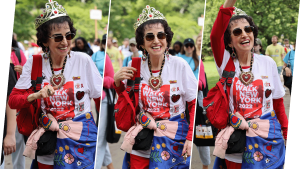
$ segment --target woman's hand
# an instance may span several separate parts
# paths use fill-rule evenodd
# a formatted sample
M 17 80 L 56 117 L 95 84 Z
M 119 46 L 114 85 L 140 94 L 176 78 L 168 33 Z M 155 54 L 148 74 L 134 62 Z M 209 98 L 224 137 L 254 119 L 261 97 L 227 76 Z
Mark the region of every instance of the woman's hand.
M 15 65 L 14 67 L 15 68 L 13 69 L 21 75 L 22 73 L 23 66 L 19 65 Z
M 236 0 L 226 0 L 223 6 L 224 8 L 233 7 L 236 2 Z
M 31 94 L 27 97 L 27 101 L 29 102 L 33 102 L 31 101 L 38 99 L 46 98 L 50 96 L 53 96 L 55 94 L 55 90 L 59 89 L 58 88 L 57 86 L 52 87 L 50 84 L 46 86 L 45 86 L 38 92 Z
M 291 69 L 287 67 L 283 68 L 285 69 L 286 75 L 288 77 L 292 76 Z
M 118 87 L 120 86 L 120 82 L 126 79 L 131 79 L 134 75 L 134 71 L 137 71 L 137 69 L 133 67 L 122 67 L 119 71 L 115 73 L 114 77 L 114 81 L 117 88 Z
M 7 134 L 4 139 L 3 141 L 4 155 L 9 155 L 16 151 L 16 142 L 15 135 L 13 134 Z
M 183 156 L 186 152 L 189 158 L 190 155 L 191 156 L 192 142 L 193 141 L 187 140 L 186 140 L 183 148 L 182 155 Z

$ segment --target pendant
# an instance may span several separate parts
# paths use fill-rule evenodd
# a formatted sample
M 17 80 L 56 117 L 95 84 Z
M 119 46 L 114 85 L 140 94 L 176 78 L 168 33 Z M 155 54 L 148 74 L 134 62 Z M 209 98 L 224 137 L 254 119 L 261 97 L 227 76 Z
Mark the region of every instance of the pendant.
M 161 77 L 154 77 L 152 76 L 149 80 L 149 84 L 152 89 L 155 90 L 156 90 L 161 87 L 162 83 L 162 81 Z
M 64 78 L 63 74 L 59 73 L 61 74 L 55 75 L 53 75 L 50 79 L 51 85 L 53 86 L 57 86 L 59 88 L 63 85 L 65 81 L 65 76 Z
M 240 81 L 246 86 L 248 86 L 251 82 L 252 84 L 252 82 L 254 78 L 254 76 L 252 72 L 251 71 L 249 72 L 242 72 L 239 77 Z

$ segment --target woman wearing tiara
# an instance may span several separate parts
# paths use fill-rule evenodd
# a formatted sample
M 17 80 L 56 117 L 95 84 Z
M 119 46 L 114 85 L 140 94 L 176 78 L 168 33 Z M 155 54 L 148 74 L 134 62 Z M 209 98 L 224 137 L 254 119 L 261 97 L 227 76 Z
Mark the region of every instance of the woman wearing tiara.
M 123 163 L 123 168 L 129 168 L 129 163 L 131 169 L 151 168 L 188 168 L 189 164 L 189 157 L 191 153 L 195 104 L 197 88 L 197 81 L 190 67 L 182 58 L 169 56 L 168 49 L 172 41 L 173 33 L 167 22 L 165 17 L 158 11 L 154 8 L 147 5 L 139 17 L 134 25 L 137 45 L 138 49 L 144 51 L 143 60 L 141 64 L 140 76 L 142 77 L 139 87 L 139 107 L 142 114 L 148 113 L 157 122 L 150 121 L 154 123 L 154 136 L 150 150 L 145 151 L 137 150 L 132 150 L 126 146 L 126 138 L 121 148 L 131 155 L 126 154 Z M 115 83 L 115 88 L 118 94 L 125 90 L 127 80 L 133 78 L 133 71 L 137 70 L 129 65 L 129 67 L 124 67 L 117 72 L 114 77 Z M 190 125 L 186 120 L 185 107 L 187 101 L 188 103 L 190 119 Z M 134 127 L 142 124 L 140 120 Z M 126 136 L 131 135 L 128 131 Z
M 95 152 L 97 133 L 97 129 L 90 108 L 90 102 L 91 98 L 99 98 L 101 95 L 102 83 L 102 79 L 94 63 L 88 54 L 70 51 L 71 41 L 75 36 L 76 32 L 72 22 L 65 9 L 55 1 L 50 0 L 46 5 L 46 9 L 36 18 L 35 23 L 37 42 L 42 48 L 45 53 L 41 56 L 35 56 L 27 61 L 23 68 L 22 74 L 11 94 L 9 101 L 10 108 L 18 109 L 25 108 L 31 105 L 40 105 L 41 111 L 41 120 L 38 128 L 32 132 L 26 144 L 24 155 L 37 160 L 38 164 L 35 168 L 45 169 L 60 168 L 94 168 Z M 52 150 L 53 153 L 36 155 L 35 152 L 37 146 L 36 139 L 42 137 L 43 133 L 49 130 L 57 132 L 57 139 L 56 148 Z M 34 58 L 38 58 L 42 63 L 42 77 L 41 90 L 34 93 L 32 89 L 31 76 Z M 38 149 L 43 149 L 43 147 L 38 147 Z
M 232 84 L 230 88 L 229 101 L 230 112 L 233 112 L 230 116 L 230 124 L 218 134 L 214 154 L 219 157 L 224 159 L 228 168 L 282 168 L 284 161 L 285 148 L 283 138 L 287 140 L 287 132 L 288 122 L 283 102 L 283 97 L 285 93 L 277 73 L 276 63 L 270 58 L 262 55 L 258 55 L 252 52 L 258 32 L 258 28 L 254 23 L 252 18 L 243 11 L 234 7 L 236 0 L 226 0 L 224 4 L 220 8 L 218 15 L 212 29 L 211 36 L 211 44 L 216 64 L 220 77 L 222 77 L 222 73 L 228 63 L 232 61 L 235 68 L 235 74 L 232 80 Z M 230 153 L 222 145 L 227 144 L 226 138 L 237 129 L 246 130 L 246 146 L 241 148 L 243 153 Z M 215 163 L 215 168 L 219 168 L 219 165 Z M 283 131 L 283 136 L 280 132 Z M 239 123 L 240 125 L 234 125 Z

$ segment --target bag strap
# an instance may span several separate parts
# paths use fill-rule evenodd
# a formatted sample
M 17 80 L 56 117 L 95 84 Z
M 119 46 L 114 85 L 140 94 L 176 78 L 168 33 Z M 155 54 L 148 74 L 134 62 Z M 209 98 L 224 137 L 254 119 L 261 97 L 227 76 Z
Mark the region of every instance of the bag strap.
M 43 80 L 42 73 L 42 56 L 40 55 L 33 55 L 32 71 L 31 74 L 31 83 L 34 90 L 34 92 L 36 92 L 40 90 L 41 90 L 41 85 Z
M 132 67 L 136 68 L 137 70 L 134 74 L 134 80 L 135 82 L 134 87 L 135 103 L 135 108 L 139 107 L 138 106 L 139 90 L 139 86 L 141 79 L 140 75 L 141 59 L 140 57 L 135 57 L 133 58 L 132 59 Z

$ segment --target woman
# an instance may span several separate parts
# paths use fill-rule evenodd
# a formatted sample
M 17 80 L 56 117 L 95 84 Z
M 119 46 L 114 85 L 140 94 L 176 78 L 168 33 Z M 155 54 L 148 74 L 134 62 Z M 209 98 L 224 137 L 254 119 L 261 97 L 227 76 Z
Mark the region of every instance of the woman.
M 176 41 L 173 45 L 173 49 L 175 53 L 175 54 L 179 54 L 181 50 L 183 45 L 180 41 Z
M 134 37 L 129 40 L 129 45 L 130 49 L 129 47 L 130 50 L 133 54 L 130 56 L 126 57 L 123 61 L 123 67 L 127 67 L 129 63 L 132 59 L 132 57 L 143 57 L 141 56 L 143 55 L 139 54 L 139 50 L 138 50 L 136 45 L 137 45 L 135 38 L 136 37 Z
M 29 59 L 24 66 L 21 76 L 11 94 L 9 101 L 10 108 L 19 109 L 28 107 L 32 104 L 36 105 L 40 100 L 41 110 L 41 117 L 40 126 L 32 132 L 26 144 L 24 155 L 28 156 L 33 159 L 35 158 L 35 151 L 32 147 L 37 146 L 35 139 L 40 137 L 45 130 L 53 130 L 58 132 L 57 137 L 56 149 L 53 154 L 49 155 L 37 156 L 38 168 L 48 169 L 53 168 L 94 168 L 97 130 L 90 108 L 90 98 L 99 98 L 101 95 L 102 83 L 102 79 L 95 65 L 89 56 L 86 53 L 70 51 L 71 42 L 75 35 L 76 31 L 70 18 L 64 8 L 55 1 L 46 3 L 46 8 L 42 14 L 36 18 L 35 25 L 37 31 L 36 35 L 38 44 L 45 53 L 41 56 L 43 81 L 41 85 L 42 89 L 37 92 L 33 92 L 31 88 L 31 75 L 33 59 Z
M 72 51 L 77 51 L 85 53 L 91 56 L 93 55 L 93 52 L 89 46 L 87 42 L 84 38 L 80 37 L 79 37 L 75 39 L 75 47 L 72 48 Z
M 178 53 L 177 57 L 178 56 L 184 59 L 188 63 L 192 70 L 196 78 L 198 78 L 199 68 L 199 55 L 196 54 L 196 49 L 195 44 L 193 39 L 189 38 L 188 38 L 184 40 L 184 45 L 181 51 L 181 53 Z
M 139 86 L 140 90 L 139 107 L 144 113 L 148 113 L 155 119 L 158 126 L 154 133 L 151 149 L 146 151 L 132 150 L 130 156 L 130 169 L 141 168 L 169 168 L 173 166 L 188 168 L 189 164 L 189 157 L 185 161 L 184 157 L 191 155 L 192 137 L 195 105 L 195 101 L 197 89 L 197 82 L 195 77 L 188 64 L 182 59 L 178 57 L 169 56 L 166 49 L 170 46 L 173 34 L 164 16 L 148 4 L 134 26 L 138 48 L 144 52 L 143 59 L 144 60 L 141 64 L 141 77 L 143 77 Z M 118 94 L 125 90 L 127 80 L 133 78 L 133 71 L 137 70 L 130 65 L 127 67 L 123 67 L 114 76 L 115 81 L 114 86 Z M 162 131 L 175 133 L 178 129 L 170 126 L 182 126 L 176 136 L 170 138 L 166 136 L 156 137 Z M 191 123 L 188 125 L 184 114 L 186 102 L 188 101 Z M 128 161 L 123 160 L 123 168 L 128 167 Z M 169 128 L 164 124 L 170 124 Z M 132 127 L 137 127 L 139 124 Z
M 284 62 L 283 70 L 287 71 L 286 72 L 286 76 L 288 77 L 293 76 L 294 63 L 295 55 L 295 51 L 296 50 L 292 50 L 288 52 L 283 60 Z M 291 84 L 287 86 L 285 86 L 289 88 L 290 94 L 291 95 L 292 82 Z M 290 66 L 290 67 L 287 66 L 289 62 Z M 295 43 L 295 47 L 294 49 L 296 48 L 296 41 Z
M 112 159 L 111 156 L 108 144 L 107 143 L 106 138 L 107 114 L 113 112 L 108 112 L 108 108 L 107 110 L 108 104 L 108 99 L 106 95 L 111 93 L 105 93 L 103 90 L 102 99 L 101 110 L 99 113 L 100 103 L 100 99 L 98 100 L 95 99 L 96 106 L 96 110 L 98 114 L 100 113 L 100 118 L 97 119 L 101 121 L 99 123 L 98 121 L 99 127 L 99 131 L 97 136 L 98 138 L 97 147 L 97 151 L 95 168 L 100 168 L 103 166 L 107 166 L 108 169 L 113 169 Z M 111 61 L 108 55 L 105 56 L 105 44 L 101 43 L 100 46 L 100 50 L 95 53 L 92 55 L 92 59 L 95 63 L 99 71 L 99 72 L 104 78 L 103 88 L 108 89 L 112 89 L 113 87 L 114 79 L 113 81 L 114 72 Z M 104 62 L 105 64 L 105 72 L 104 69 Z M 109 91 L 111 90 L 107 90 L 105 91 Z M 98 105 L 96 104 L 99 103 Z
M 201 47 L 202 41 L 202 35 L 201 34 L 197 36 L 196 41 L 196 52 L 197 56 L 200 56 Z
M 246 119 L 250 126 L 246 125 L 245 129 L 247 129 L 246 145 L 244 153 L 225 154 L 225 159 L 227 168 L 266 168 L 270 166 L 273 168 L 279 168 L 283 166 L 285 149 L 281 131 L 282 129 L 284 139 L 287 140 L 287 133 L 288 121 L 285 112 L 283 101 L 283 97 L 285 93 L 280 81 L 279 76 L 277 76 L 277 68 L 275 62 L 270 58 L 265 56 L 254 54 L 251 51 L 255 43 L 254 41 L 258 33 L 258 28 L 253 22 L 252 18 L 242 11 L 233 7 L 237 0 L 228 0 L 221 6 L 216 20 L 213 26 L 211 34 L 211 44 L 216 64 L 220 77 L 227 63 L 233 60 L 235 68 L 235 73 L 230 90 L 229 104 L 230 112 L 232 112 L 241 119 L 244 125 Z M 261 136 L 257 133 L 249 137 L 249 133 L 254 133 L 257 130 L 268 135 L 268 131 L 270 137 Z M 219 133 L 229 130 L 233 132 L 233 118 L 231 118 L 231 126 L 228 126 Z M 268 127 L 258 128 L 260 123 L 265 123 Z M 280 123 L 277 122 L 276 115 Z M 219 166 L 215 163 L 215 167 Z

